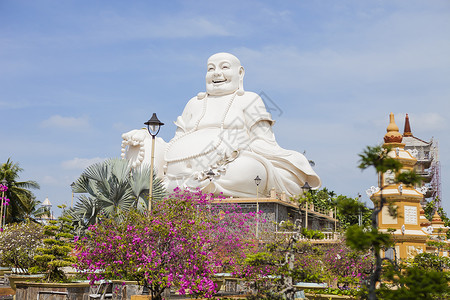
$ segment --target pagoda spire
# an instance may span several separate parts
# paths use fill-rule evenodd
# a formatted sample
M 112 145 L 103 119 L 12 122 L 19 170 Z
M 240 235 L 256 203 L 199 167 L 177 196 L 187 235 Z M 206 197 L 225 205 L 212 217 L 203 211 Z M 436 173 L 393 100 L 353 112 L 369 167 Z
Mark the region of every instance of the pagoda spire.
M 395 122 L 394 115 L 391 111 L 390 116 L 390 122 L 387 128 L 387 132 L 384 137 L 384 140 L 386 144 L 391 143 L 401 143 L 403 138 L 401 134 L 399 133 L 399 129 Z
M 405 121 L 404 131 L 403 135 L 404 137 L 413 136 L 411 130 L 409 119 L 409 118 L 408 114 L 406 114 Z

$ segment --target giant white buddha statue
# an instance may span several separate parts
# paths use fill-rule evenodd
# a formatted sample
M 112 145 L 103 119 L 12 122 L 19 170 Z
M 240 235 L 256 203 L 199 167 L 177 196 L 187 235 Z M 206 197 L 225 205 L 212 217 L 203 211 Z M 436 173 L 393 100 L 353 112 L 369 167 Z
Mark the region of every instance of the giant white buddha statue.
M 236 57 L 228 53 L 216 53 L 207 60 L 206 90 L 189 100 L 182 114 L 175 122 L 177 129 L 174 137 L 167 143 L 160 138 L 156 138 L 155 157 L 155 165 L 158 177 L 162 178 L 169 193 L 178 186 L 182 188 L 199 188 L 205 192 L 222 193 L 226 196 L 241 197 L 256 197 L 256 189 L 254 178 L 258 175 L 262 180 L 259 187 L 260 194 L 267 194 L 270 189 L 274 188 L 279 192 L 284 192 L 289 196 L 303 193 L 301 188 L 306 181 L 314 190 L 322 185 L 320 179 L 311 167 L 309 162 L 301 153 L 281 148 L 276 142 L 272 128 L 274 123 L 260 96 L 255 93 L 244 91 L 243 85 L 244 69 Z M 133 167 L 139 167 L 144 163 L 149 163 L 151 155 L 151 137 L 146 129 L 130 131 L 122 135 L 122 156 L 130 161 Z M 210 170 L 214 173 L 213 177 L 207 174 Z

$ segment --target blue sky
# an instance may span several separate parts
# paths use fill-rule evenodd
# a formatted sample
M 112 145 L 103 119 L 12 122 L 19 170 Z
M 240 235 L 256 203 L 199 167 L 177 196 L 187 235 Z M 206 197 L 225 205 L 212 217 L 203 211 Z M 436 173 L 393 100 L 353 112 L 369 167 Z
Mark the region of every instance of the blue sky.
M 377 182 L 374 170 L 360 171 L 357 167 L 359 153 L 368 145 L 381 144 L 391 111 L 395 113 L 398 126 L 403 129 L 405 112 L 409 114 L 414 135 L 426 141 L 433 137 L 439 141 L 444 208 L 450 213 L 449 113 L 450 109 L 450 1 L 444 1 L 264 1 L 227 1 L 221 4 L 210 1 L 36 1 L 0 0 L 0 90 L 1 134 L 0 162 L 10 157 L 24 168 L 21 179 L 38 181 L 42 188 L 34 193 L 42 202 L 47 195 L 53 204 L 71 204 L 70 185 L 88 165 L 106 158 L 120 156 L 121 133 L 141 127 L 154 111 L 165 124 L 159 135 L 167 141 L 173 136 L 175 128 L 173 123 L 191 97 L 205 89 L 206 58 L 217 52 L 229 52 L 238 56 L 246 70 L 245 90 L 264 93 L 278 108 L 271 112 L 276 122 L 274 129 L 278 142 L 282 147 L 303 152 L 316 163 L 315 170 L 323 180 L 323 186 L 342 194 L 354 197 L 361 192 L 364 201 L 370 202 L 364 191 Z

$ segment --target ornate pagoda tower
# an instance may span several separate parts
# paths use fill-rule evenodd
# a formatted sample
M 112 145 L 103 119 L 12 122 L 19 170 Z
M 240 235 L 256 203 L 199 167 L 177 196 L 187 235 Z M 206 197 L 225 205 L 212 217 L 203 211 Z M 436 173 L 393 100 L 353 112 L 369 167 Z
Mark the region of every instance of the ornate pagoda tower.
M 379 187 L 370 197 L 376 207 L 380 202 L 382 196 L 386 201 L 378 216 L 378 222 L 379 230 L 387 233 L 389 229 L 393 229 L 392 235 L 395 242 L 395 248 L 388 249 L 384 251 L 385 257 L 394 258 L 394 252 L 399 259 L 406 259 L 426 251 L 427 234 L 422 230 L 421 225 L 420 212 L 422 208 L 420 203 L 423 199 L 424 195 L 414 187 L 402 185 L 395 182 L 396 174 L 390 171 L 379 175 Z M 418 160 L 412 156 L 409 152 L 405 150 L 405 144 L 401 142 L 403 138 L 399 131 L 399 129 L 395 122 L 393 113 L 390 113 L 390 120 L 384 140 L 383 147 L 391 149 L 388 155 L 402 163 L 403 166 L 400 172 L 411 170 L 412 171 Z M 390 207 L 393 207 L 397 213 L 393 216 L 390 212 Z

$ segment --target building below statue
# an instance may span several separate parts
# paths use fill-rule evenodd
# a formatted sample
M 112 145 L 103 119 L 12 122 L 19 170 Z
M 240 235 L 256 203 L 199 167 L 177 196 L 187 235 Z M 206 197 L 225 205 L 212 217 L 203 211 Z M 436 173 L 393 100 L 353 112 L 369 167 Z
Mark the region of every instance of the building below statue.
M 277 195 L 275 189 L 271 189 L 269 197 L 247 198 L 233 198 L 233 197 L 212 201 L 219 205 L 222 203 L 238 205 L 244 213 L 253 212 L 255 213 L 260 212 L 260 218 L 263 222 L 258 222 L 258 237 L 263 240 L 268 239 L 275 234 L 279 235 L 284 234 L 298 234 L 299 239 L 308 239 L 300 234 L 302 228 L 320 231 L 324 234 L 324 238 L 319 240 L 313 239 L 309 239 L 313 242 L 322 243 L 337 242 L 338 236 L 336 231 L 338 222 L 332 210 L 328 211 L 322 211 L 314 208 L 312 204 L 306 204 L 300 205 L 292 200 L 283 193 Z M 284 225 L 288 222 L 292 224 L 293 228 L 284 229 Z

